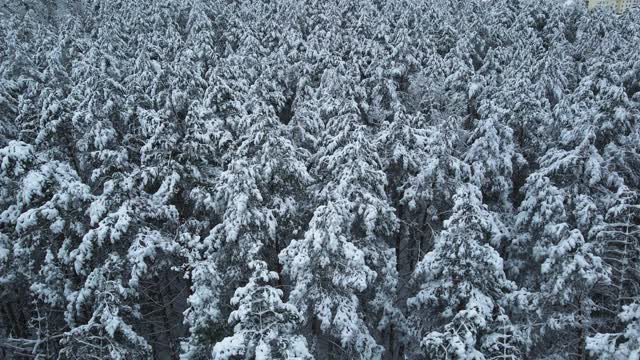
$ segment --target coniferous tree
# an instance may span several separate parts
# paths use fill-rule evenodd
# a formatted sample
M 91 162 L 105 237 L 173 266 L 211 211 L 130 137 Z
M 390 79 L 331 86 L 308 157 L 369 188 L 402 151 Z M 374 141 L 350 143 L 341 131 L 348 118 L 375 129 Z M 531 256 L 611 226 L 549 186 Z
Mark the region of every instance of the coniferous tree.
M 416 326 L 415 335 L 419 340 L 424 355 L 433 358 L 455 357 L 473 359 L 485 358 L 480 351 L 482 338 L 490 334 L 493 324 L 499 321 L 495 313 L 501 313 L 500 299 L 507 293 L 516 287 L 504 274 L 502 258 L 489 244 L 504 235 L 497 232 L 496 219 L 483 205 L 480 192 L 475 185 L 463 184 L 456 192 L 452 214 L 445 222 L 444 229 L 435 240 L 434 249 L 427 254 L 416 267 L 415 278 L 419 285 L 419 292 L 408 300 L 409 306 L 414 310 Z
M 307 349 L 306 340 L 301 336 L 294 333 L 301 320 L 301 316 L 293 305 L 282 303 L 282 291 L 273 287 L 270 283 L 278 279 L 277 273 L 267 270 L 265 261 L 254 261 L 248 265 L 253 271 L 248 283 L 244 286 L 237 289 L 231 301 L 232 305 L 237 306 L 237 310 L 232 311 L 229 319 L 230 323 L 235 323 L 233 336 L 228 337 L 217 343 L 213 350 L 213 359 L 228 359 L 238 357 L 249 359 L 312 359 Z

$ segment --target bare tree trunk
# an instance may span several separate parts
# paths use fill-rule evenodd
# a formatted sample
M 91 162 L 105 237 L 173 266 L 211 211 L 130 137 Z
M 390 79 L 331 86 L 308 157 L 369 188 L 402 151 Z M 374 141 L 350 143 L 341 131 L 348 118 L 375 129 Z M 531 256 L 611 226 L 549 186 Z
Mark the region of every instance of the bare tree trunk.
M 586 321 L 584 312 L 582 299 L 578 299 L 579 303 L 578 320 L 578 338 L 579 336 L 578 343 L 578 358 L 581 360 L 586 360 L 586 332 L 587 334 L 586 327 Z

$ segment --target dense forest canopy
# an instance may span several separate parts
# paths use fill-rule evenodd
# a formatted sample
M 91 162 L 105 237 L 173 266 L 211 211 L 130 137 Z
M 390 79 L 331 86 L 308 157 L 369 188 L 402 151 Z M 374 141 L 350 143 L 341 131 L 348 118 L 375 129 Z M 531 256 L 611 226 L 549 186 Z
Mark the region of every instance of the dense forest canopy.
M 364 359 L 639 359 L 640 346 L 640 10 L 617 15 L 607 8 L 588 11 L 583 1 L 523 0 L 53 0 L 6 2 L 0 10 L 0 359 Z

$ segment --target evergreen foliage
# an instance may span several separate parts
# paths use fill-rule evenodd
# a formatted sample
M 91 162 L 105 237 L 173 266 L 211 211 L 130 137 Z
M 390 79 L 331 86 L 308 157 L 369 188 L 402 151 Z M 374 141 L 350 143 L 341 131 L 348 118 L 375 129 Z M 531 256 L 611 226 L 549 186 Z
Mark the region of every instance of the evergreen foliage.
M 360 359 L 364 360 L 471 359 L 639 359 L 640 346 L 640 8 L 617 14 L 603 7 L 589 12 L 583 1 L 525 0 L 337 0 L 333 1 L 259 0 L 20 0 L 0 6 L 0 359 Z

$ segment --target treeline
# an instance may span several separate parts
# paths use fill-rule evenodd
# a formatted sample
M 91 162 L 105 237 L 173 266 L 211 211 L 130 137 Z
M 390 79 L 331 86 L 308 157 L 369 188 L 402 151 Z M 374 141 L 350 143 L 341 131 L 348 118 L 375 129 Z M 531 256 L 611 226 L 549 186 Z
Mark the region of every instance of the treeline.
M 640 354 L 640 11 L 618 15 L 606 10 L 588 11 L 582 1 L 522 0 L 337 0 L 325 1 L 271 0 L 73 0 L 53 2 L 23 1 L 4 6 L 0 20 L 0 359 L 573 359 L 633 359 Z

